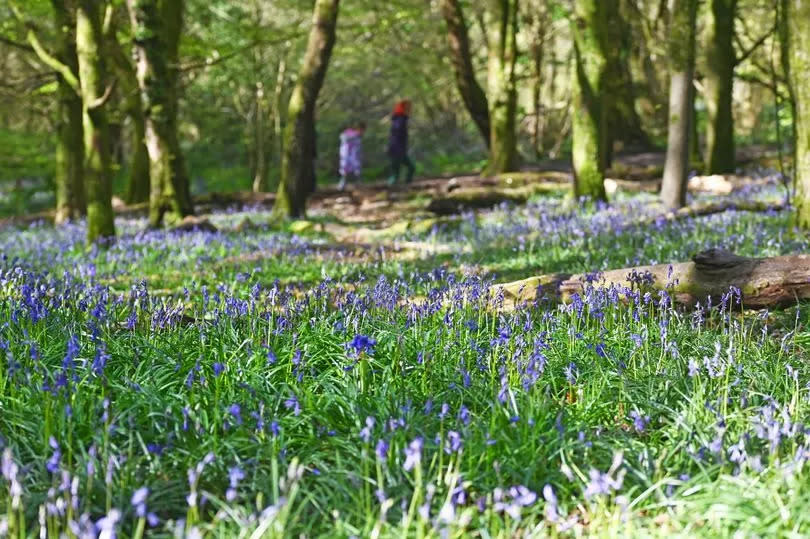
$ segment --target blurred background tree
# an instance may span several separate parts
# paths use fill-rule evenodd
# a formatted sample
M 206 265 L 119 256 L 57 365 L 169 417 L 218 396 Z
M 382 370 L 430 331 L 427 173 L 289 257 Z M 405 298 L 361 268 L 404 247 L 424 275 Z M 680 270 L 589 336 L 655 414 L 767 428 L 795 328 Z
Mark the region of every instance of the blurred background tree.
M 338 167 L 337 143 L 340 130 L 352 121 L 365 120 L 366 180 L 385 177 L 388 115 L 396 99 L 412 100 L 411 151 L 419 175 L 428 176 L 522 167 L 551 166 L 547 160 L 570 159 L 574 121 L 580 111 L 573 103 L 574 50 L 571 17 L 580 0 L 473 1 L 469 0 L 357 0 L 341 4 L 335 45 L 316 109 L 316 175 L 320 185 L 335 181 Z M 306 47 L 314 2 L 310 0 L 187 0 L 177 63 L 177 129 L 179 146 L 187 166 L 191 193 L 249 190 L 275 192 L 279 184 L 288 106 Z M 725 172 L 733 168 L 734 146 L 780 143 L 787 150 L 792 126 L 791 103 L 775 15 L 780 0 L 706 0 L 699 5 L 690 169 Z M 65 169 L 57 153 L 67 96 L 57 71 L 34 52 L 27 35 L 34 31 L 44 50 L 59 56 L 61 31 L 54 2 L 47 0 L 0 0 L 0 214 L 56 207 L 59 180 Z M 618 152 L 664 150 L 668 125 L 670 1 L 616 0 L 606 32 L 605 91 L 610 96 L 604 165 Z M 142 138 L 132 75 L 134 35 L 124 0 L 102 0 L 107 72 L 119 80 L 106 106 L 110 127 L 114 194 L 127 202 L 145 201 Z M 497 113 L 502 134 L 514 132 L 514 154 L 491 156 L 482 125 Z M 460 62 L 452 23 L 453 11 L 461 13 L 466 47 Z M 477 81 L 477 105 L 459 88 L 462 80 Z M 482 117 L 481 93 L 488 101 L 489 116 Z M 498 64 L 506 85 L 491 76 Z

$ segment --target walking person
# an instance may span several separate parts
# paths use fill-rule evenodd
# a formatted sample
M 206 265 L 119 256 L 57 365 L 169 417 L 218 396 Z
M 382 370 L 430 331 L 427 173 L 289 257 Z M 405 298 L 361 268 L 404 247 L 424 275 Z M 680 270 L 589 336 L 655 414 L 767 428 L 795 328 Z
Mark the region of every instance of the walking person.
M 362 137 L 365 131 L 366 126 L 364 122 L 359 122 L 344 130 L 340 136 L 340 144 L 339 153 L 340 163 L 339 167 L 340 181 L 338 185 L 339 190 L 344 190 L 348 181 L 355 180 L 359 180 L 362 166 Z
M 391 122 L 391 128 L 388 147 L 388 154 L 391 161 L 391 175 L 388 180 L 389 186 L 398 182 L 400 170 L 403 164 L 407 168 L 406 183 L 410 183 L 413 179 L 414 171 L 414 166 L 408 155 L 408 121 L 410 113 L 411 104 L 409 100 L 403 100 L 396 103 L 392 113 Z

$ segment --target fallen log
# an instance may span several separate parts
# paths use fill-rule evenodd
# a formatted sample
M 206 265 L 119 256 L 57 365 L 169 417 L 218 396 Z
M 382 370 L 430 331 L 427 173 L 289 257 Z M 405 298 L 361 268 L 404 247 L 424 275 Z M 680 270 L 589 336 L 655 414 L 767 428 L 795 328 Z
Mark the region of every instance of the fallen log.
M 760 212 L 782 211 L 787 207 L 783 204 L 775 204 L 759 201 L 736 200 L 732 201 L 712 202 L 688 206 L 671 211 L 633 223 L 639 226 L 645 226 L 651 224 L 676 221 L 682 219 L 706 216 L 733 210 L 734 211 Z
M 732 286 L 740 291 L 742 307 L 748 309 L 774 308 L 795 304 L 798 300 L 810 298 L 810 255 L 801 254 L 763 258 L 742 257 L 721 249 L 710 249 L 696 254 L 690 262 L 641 266 L 588 274 L 549 274 L 494 286 L 494 292 L 503 294 L 505 309 L 524 303 L 538 301 L 569 302 L 575 294 L 582 294 L 589 287 L 604 289 L 616 286 L 626 292 L 632 290 L 644 291 L 667 290 L 674 302 L 690 307 L 699 302 L 705 304 L 710 296 L 716 305 Z

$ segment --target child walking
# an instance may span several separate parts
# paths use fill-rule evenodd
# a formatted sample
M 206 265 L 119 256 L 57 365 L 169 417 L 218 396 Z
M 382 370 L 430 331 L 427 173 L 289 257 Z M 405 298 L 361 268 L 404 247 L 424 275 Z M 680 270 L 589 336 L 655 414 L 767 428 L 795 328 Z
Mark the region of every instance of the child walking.
M 362 161 L 362 139 L 366 126 L 364 122 L 359 122 L 344 130 L 340 136 L 340 145 L 339 152 L 340 164 L 339 168 L 340 180 L 338 187 L 340 191 L 344 190 L 348 181 L 359 179 L 361 173 Z

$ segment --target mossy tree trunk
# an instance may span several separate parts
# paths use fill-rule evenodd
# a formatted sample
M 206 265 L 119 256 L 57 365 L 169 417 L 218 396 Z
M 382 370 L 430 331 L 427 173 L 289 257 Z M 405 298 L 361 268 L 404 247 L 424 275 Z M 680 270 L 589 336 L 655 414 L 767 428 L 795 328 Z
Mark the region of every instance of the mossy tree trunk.
M 119 42 L 116 35 L 116 24 L 110 24 L 105 37 L 107 54 L 114 68 L 123 98 L 123 110 L 130 120 L 131 135 L 131 156 L 126 186 L 125 199 L 127 203 L 140 203 L 149 201 L 150 184 L 149 179 L 149 157 L 145 142 L 145 123 L 137 77 L 131 58 Z
M 606 31 L 608 32 L 607 65 L 606 86 L 603 94 L 611 97 L 607 109 L 607 142 L 605 148 L 605 167 L 612 165 L 614 144 L 618 142 L 628 145 L 645 148 L 650 146 L 650 140 L 642 126 L 641 119 L 636 109 L 636 90 L 630 69 L 632 29 L 622 13 L 619 0 L 603 2 L 604 15 L 607 19 Z
M 278 217 L 299 217 L 305 215 L 306 199 L 315 183 L 313 163 L 316 155 L 315 142 L 315 110 L 318 96 L 325 78 L 331 54 L 336 38 L 336 26 L 340 0 L 317 0 L 314 7 L 313 22 L 309 35 L 307 48 L 298 78 L 289 101 L 287 120 L 284 136 L 281 177 L 273 212 Z
M 667 148 L 661 195 L 663 203 L 670 208 L 680 208 L 686 204 L 687 179 L 689 166 L 691 127 L 694 106 L 693 78 L 695 58 L 695 41 L 697 0 L 672 0 L 671 5 L 671 13 L 672 19 L 669 27 L 668 48 L 670 63 L 670 85 L 669 118 Z
M 515 170 L 517 165 L 516 115 L 517 107 L 517 96 L 515 76 L 518 4 L 518 0 L 486 0 L 486 23 L 488 47 L 487 91 L 488 95 L 490 134 L 490 154 L 487 173 L 491 175 Z
M 604 184 L 604 174 L 606 163 L 605 149 L 608 141 L 607 118 L 609 107 L 604 94 L 607 74 L 608 22 L 605 3 L 601 0 L 575 0 L 572 24 L 572 31 L 574 36 L 575 74 L 572 78 L 574 95 L 572 156 L 574 173 L 574 192 L 577 197 L 585 196 L 595 200 L 607 200 Z
M 736 57 L 733 43 L 734 31 L 734 21 L 737 9 L 737 0 L 709 0 L 708 7 L 705 77 L 704 76 L 705 98 L 708 118 L 706 137 L 706 172 L 710 174 L 734 173 L 735 162 L 734 123 L 732 109 L 733 82 Z
M 58 98 L 57 138 L 55 179 L 56 189 L 56 205 L 55 222 L 58 224 L 78 218 L 86 213 L 87 208 L 84 190 L 83 173 L 84 153 L 82 119 L 82 102 L 77 89 L 57 70 Z M 69 0 L 52 0 L 51 4 L 54 10 L 58 39 L 57 60 L 72 73 L 74 78 L 78 78 L 78 64 L 75 28 L 76 6 Z
M 440 5 L 443 17 L 447 26 L 450 55 L 450 61 L 454 70 L 457 87 L 464 103 L 472 119 L 483 138 L 487 147 L 490 146 L 490 133 L 489 106 L 486 94 L 476 79 L 470 48 L 467 26 L 459 0 L 441 0 Z
M 193 214 L 188 175 L 177 132 L 178 82 L 178 55 L 179 39 L 182 29 L 184 2 L 180 0 L 127 0 L 133 25 L 136 50 L 136 73 L 140 90 L 145 129 L 144 137 L 149 157 L 150 194 L 149 199 L 149 222 L 151 227 L 160 227 L 168 213 L 169 221 L 175 222 L 186 216 Z
M 803 229 L 810 229 L 810 23 L 810 0 L 788 0 L 786 17 L 788 25 L 789 59 L 789 69 L 791 86 L 795 103 L 794 107 L 795 137 L 795 192 L 796 224 Z
M 94 0 L 79 0 L 77 8 L 76 23 L 76 45 L 80 86 L 83 107 L 84 171 L 87 206 L 87 237 L 89 243 L 110 238 L 115 236 L 114 219 L 111 201 L 112 194 L 111 143 L 105 105 L 110 95 L 112 88 L 107 77 L 103 51 L 103 37 L 101 25 L 101 4 Z

